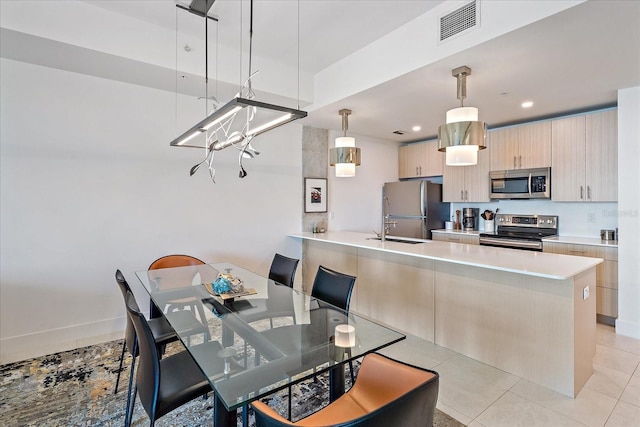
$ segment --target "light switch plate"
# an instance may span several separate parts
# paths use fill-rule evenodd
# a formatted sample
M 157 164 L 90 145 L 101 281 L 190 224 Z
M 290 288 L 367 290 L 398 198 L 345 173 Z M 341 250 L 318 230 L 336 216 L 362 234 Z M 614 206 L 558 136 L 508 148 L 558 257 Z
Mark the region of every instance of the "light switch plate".
M 583 288 L 583 300 L 587 300 L 585 299 L 589 298 L 589 286 L 585 286 L 587 287 Z

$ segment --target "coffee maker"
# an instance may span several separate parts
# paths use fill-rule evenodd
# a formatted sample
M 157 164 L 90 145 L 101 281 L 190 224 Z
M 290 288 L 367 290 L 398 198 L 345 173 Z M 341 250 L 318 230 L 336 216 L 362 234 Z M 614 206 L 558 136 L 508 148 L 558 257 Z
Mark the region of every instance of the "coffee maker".
M 463 208 L 463 230 L 466 231 L 478 230 L 479 220 L 479 208 Z

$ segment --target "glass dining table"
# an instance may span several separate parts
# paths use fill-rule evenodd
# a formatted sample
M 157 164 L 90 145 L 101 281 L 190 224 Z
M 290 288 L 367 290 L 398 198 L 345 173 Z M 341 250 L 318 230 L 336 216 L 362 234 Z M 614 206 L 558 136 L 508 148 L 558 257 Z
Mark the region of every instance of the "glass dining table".
M 330 378 L 330 400 L 334 400 L 344 393 L 345 385 L 344 372 L 346 363 L 404 339 L 405 335 L 351 312 L 347 312 L 301 292 L 229 263 L 215 263 L 193 266 L 140 271 L 135 273 L 155 304 L 161 310 L 214 389 L 214 427 L 236 426 L 238 409 L 253 401 L 309 378 L 328 371 Z M 202 305 L 209 336 L 193 335 L 193 329 L 187 325 L 172 322 L 171 312 L 174 306 L 184 307 L 186 305 Z M 218 296 L 215 284 L 232 285 L 248 294 L 231 298 L 225 292 Z M 205 340 L 219 341 L 221 350 L 211 355 L 211 347 L 202 345 Z

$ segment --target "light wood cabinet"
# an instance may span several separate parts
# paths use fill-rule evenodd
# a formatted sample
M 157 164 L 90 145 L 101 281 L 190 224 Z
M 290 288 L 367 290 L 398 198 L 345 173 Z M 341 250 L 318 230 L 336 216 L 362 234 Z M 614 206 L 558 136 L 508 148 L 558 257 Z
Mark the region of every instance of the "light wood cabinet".
M 565 118 L 552 121 L 552 200 L 573 202 L 577 201 L 594 202 L 617 201 L 617 110 L 608 110 L 595 113 Z
M 493 130 L 488 133 L 491 141 L 491 170 L 508 170 L 528 168 L 551 167 L 551 122 L 547 121 Z
M 479 245 L 479 234 L 443 232 L 432 232 L 432 240 L 437 241 L 441 241 L 455 243 L 462 243 L 466 244 Z
M 444 154 L 438 151 L 438 143 L 436 139 L 424 142 L 411 144 L 399 147 L 399 179 L 410 178 L 436 176 L 440 176 L 443 174 Z
M 470 166 L 444 166 L 443 175 L 443 202 L 489 202 L 489 190 L 490 152 L 491 146 L 486 149 L 478 152 L 478 165 Z
M 596 313 L 599 315 L 599 320 L 604 320 L 600 316 L 605 316 L 611 318 L 617 318 L 618 314 L 618 249 L 615 247 L 611 247 L 577 244 L 570 244 L 558 242 L 543 242 L 543 251 L 552 253 L 597 258 L 601 258 L 605 261 L 596 267 Z

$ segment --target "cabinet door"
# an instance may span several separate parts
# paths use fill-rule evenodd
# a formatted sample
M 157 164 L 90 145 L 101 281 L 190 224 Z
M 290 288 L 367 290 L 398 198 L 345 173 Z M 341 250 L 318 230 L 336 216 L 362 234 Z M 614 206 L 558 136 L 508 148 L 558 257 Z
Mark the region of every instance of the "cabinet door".
M 416 176 L 412 174 L 412 170 L 409 164 L 410 150 L 410 146 L 400 146 L 398 154 L 398 170 L 399 178 L 408 178 Z
M 487 149 L 478 151 L 478 161 L 477 165 L 463 167 L 466 169 L 465 174 L 465 201 L 470 202 L 490 202 L 489 193 L 490 186 L 489 182 L 490 160 L 490 153 L 493 146 L 489 146 L 491 142 L 487 142 Z
M 538 168 L 551 166 L 551 122 L 547 121 L 522 126 L 518 127 L 519 137 L 519 145 L 518 164 L 519 168 Z
M 443 176 L 443 168 L 445 161 L 445 153 L 438 151 L 438 140 L 433 140 L 427 142 L 423 144 L 424 148 L 425 163 L 424 168 L 424 176 Z
M 584 201 L 586 196 L 585 179 L 585 116 L 576 116 L 552 121 L 552 201 Z
M 519 136 L 519 132 L 518 127 L 509 127 L 491 131 L 487 134 L 491 144 L 490 159 L 490 170 L 509 170 L 518 168 L 518 158 L 519 154 L 518 149 L 519 144 L 518 140 Z
M 450 166 L 444 165 L 443 170 L 443 202 L 461 202 L 465 201 L 464 197 L 465 185 L 465 170 L 468 167 L 454 166 Z
M 617 113 L 615 109 L 586 115 L 586 137 L 585 141 L 586 161 L 586 200 L 599 202 L 610 201 L 617 201 L 617 190 L 618 186 L 617 173 Z

